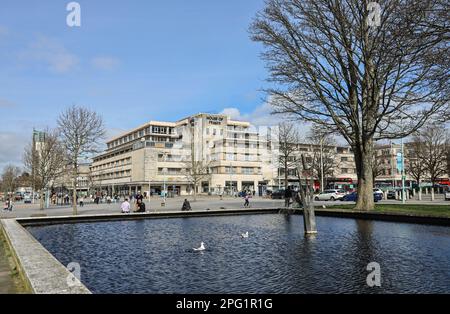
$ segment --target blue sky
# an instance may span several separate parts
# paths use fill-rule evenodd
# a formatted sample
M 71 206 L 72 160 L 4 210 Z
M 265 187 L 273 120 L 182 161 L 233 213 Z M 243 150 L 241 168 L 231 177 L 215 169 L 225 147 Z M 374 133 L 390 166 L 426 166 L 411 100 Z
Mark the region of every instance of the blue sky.
M 169 1 L 143 0 L 118 1 L 114 0 L 78 0 L 81 7 L 81 27 L 69 28 L 66 23 L 66 5 L 71 1 L 59 0 L 0 0 L 0 125 L 0 169 L 8 162 L 21 164 L 23 148 L 33 128 L 54 127 L 56 117 L 65 107 L 75 104 L 89 107 L 102 114 L 110 136 L 153 119 L 172 121 L 197 112 L 229 112 L 236 118 L 245 118 L 263 123 L 268 120 L 268 109 L 261 89 L 266 86 L 267 72 L 259 55 L 263 47 L 249 39 L 248 28 L 255 14 L 264 6 L 264 0 L 173 0 Z

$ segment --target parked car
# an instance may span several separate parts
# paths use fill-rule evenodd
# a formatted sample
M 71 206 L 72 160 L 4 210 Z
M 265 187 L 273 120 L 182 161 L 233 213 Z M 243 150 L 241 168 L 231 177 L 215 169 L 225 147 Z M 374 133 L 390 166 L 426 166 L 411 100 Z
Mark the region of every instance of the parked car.
M 373 191 L 375 194 L 379 194 L 381 196 L 381 200 L 384 196 L 384 194 L 382 190 L 378 188 L 374 188 Z
M 32 203 L 32 199 L 31 195 L 25 195 L 24 198 L 24 203 L 30 203 L 30 204 Z
M 450 202 L 450 187 L 448 187 L 445 193 L 445 200 L 449 200 Z
M 314 199 L 317 201 L 325 200 L 336 201 L 334 200 L 339 200 L 347 193 L 343 190 L 339 190 L 333 189 L 331 190 L 324 190 L 324 192 L 319 193 L 321 194 L 316 195 Z
M 341 201 L 352 201 L 356 202 L 358 197 L 357 194 L 357 192 L 352 192 L 352 193 L 345 195 L 342 197 Z M 377 193 L 373 193 L 374 198 L 374 202 L 378 202 L 378 201 L 382 200 L 382 194 Z
M 396 191 L 392 190 L 391 190 L 389 191 L 388 191 L 387 195 L 387 199 L 396 199 Z
M 286 196 L 285 195 L 284 189 L 278 189 L 280 190 L 276 190 L 271 193 L 271 198 L 274 199 L 282 199 Z

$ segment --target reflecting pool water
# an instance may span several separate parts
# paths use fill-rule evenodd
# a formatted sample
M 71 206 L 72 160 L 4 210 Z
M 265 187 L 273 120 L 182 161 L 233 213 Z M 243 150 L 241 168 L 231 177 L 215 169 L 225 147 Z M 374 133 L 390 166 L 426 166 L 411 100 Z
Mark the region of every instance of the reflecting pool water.
M 67 224 L 32 227 L 27 228 L 63 265 L 77 261 L 81 266 L 81 281 L 94 293 L 430 293 L 450 293 L 450 228 L 446 227 L 324 217 L 317 217 L 318 234 L 313 237 L 304 238 L 302 217 L 273 214 L 225 216 L 194 218 L 154 219 L 129 221 Z M 366 268 L 371 261 L 381 265 L 381 287 L 369 287 L 365 281 L 370 272 Z M 205 243 L 206 251 L 199 252 L 192 249 L 200 246 L 201 241 Z M 241 234 L 249 231 L 249 238 L 243 238 Z

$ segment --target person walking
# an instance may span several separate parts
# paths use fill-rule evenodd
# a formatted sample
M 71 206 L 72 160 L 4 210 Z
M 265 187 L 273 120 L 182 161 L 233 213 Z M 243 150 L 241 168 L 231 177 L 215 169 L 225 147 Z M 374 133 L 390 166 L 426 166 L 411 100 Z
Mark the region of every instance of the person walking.
M 11 202 L 9 198 L 7 198 L 4 204 L 3 210 L 7 211 L 10 210 Z
M 121 212 L 124 213 L 130 213 L 130 211 L 131 207 L 129 201 L 128 203 L 128 198 L 126 198 L 124 202 L 121 205 Z
M 290 201 L 292 197 L 292 191 L 290 186 L 288 186 L 288 187 L 285 191 L 285 207 L 288 208 L 290 207 Z
M 244 204 L 245 205 L 243 206 L 248 208 L 250 206 L 249 201 L 250 196 L 249 193 L 245 193 L 244 200 L 245 200 Z
M 80 207 L 84 207 L 84 198 L 85 197 L 81 196 L 80 195 L 79 202 Z

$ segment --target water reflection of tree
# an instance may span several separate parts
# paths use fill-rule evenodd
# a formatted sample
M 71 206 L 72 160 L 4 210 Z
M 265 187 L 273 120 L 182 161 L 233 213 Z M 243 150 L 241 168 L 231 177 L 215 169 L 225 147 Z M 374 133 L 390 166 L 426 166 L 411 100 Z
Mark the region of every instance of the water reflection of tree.
M 376 241 L 373 236 L 374 224 L 371 220 L 356 219 L 355 221 L 356 225 L 356 230 L 354 236 L 352 237 L 353 247 L 355 259 L 355 263 L 350 263 L 351 269 L 351 274 L 356 274 L 352 278 L 355 280 L 354 287 L 368 288 L 366 282 L 366 278 L 369 273 L 367 270 L 367 265 L 372 262 L 380 262 L 378 258 Z

